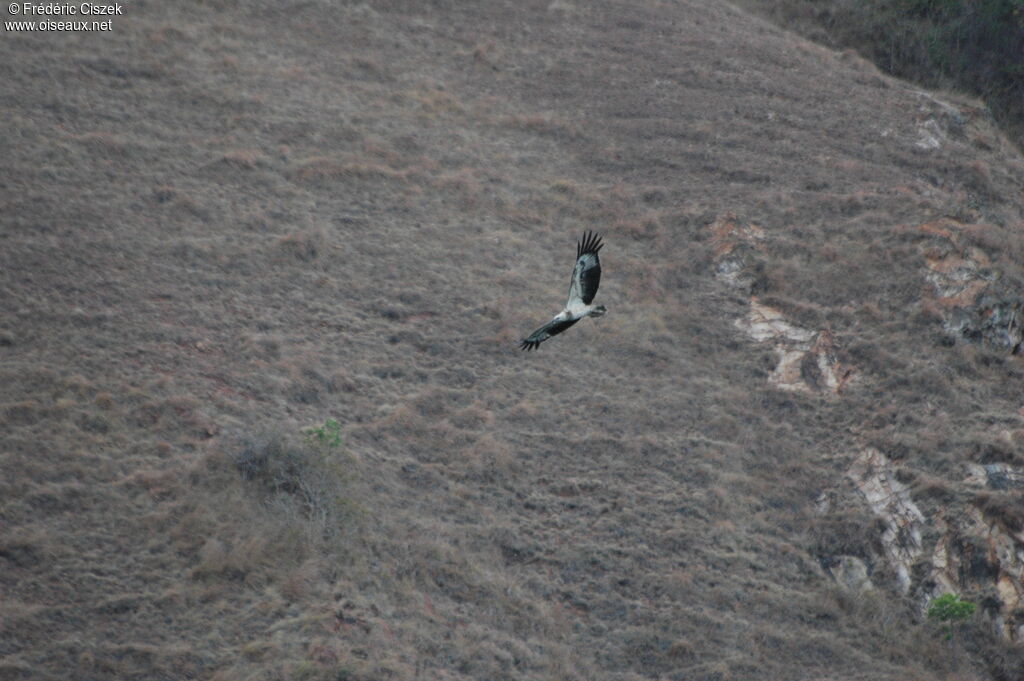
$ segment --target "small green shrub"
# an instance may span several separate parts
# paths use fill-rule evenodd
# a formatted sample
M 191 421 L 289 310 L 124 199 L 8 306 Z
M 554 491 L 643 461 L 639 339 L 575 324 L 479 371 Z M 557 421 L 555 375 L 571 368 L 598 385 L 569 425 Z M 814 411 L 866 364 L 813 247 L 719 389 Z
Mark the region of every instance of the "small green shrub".
M 928 618 L 942 623 L 942 629 L 945 639 L 951 643 L 954 662 L 958 653 L 954 636 L 956 632 L 976 610 L 975 604 L 969 601 L 963 600 L 957 595 L 952 593 L 947 593 L 935 599 L 930 603 L 926 613 Z
M 327 419 L 322 426 L 310 428 L 306 430 L 307 438 L 311 441 L 331 449 L 339 447 L 341 443 L 340 425 L 335 419 Z

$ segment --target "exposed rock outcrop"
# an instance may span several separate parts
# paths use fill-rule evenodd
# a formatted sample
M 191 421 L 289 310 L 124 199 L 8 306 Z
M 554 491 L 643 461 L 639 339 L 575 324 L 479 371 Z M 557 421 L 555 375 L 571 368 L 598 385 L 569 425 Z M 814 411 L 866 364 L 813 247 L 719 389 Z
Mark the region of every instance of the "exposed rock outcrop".
M 1003 296 L 985 295 L 978 298 L 976 304 L 952 310 L 945 323 L 945 328 L 951 333 L 968 341 L 1006 350 L 1013 354 L 1018 354 L 1024 342 L 1024 329 L 1021 324 L 1024 319 L 1024 298 L 1015 295 Z
M 858 557 L 846 555 L 831 557 L 823 561 L 823 566 L 838 584 L 848 591 L 855 592 L 871 591 L 874 587 L 871 581 L 868 567 L 864 561 Z
M 1002 463 L 988 464 L 979 464 L 967 463 L 968 477 L 964 480 L 967 484 L 980 487 L 985 487 L 995 490 L 1024 490 L 1024 471 L 1018 470 L 1007 464 Z
M 862 557 L 843 554 L 818 556 L 825 571 L 844 589 L 857 593 L 890 584 L 890 577 L 877 581 L 879 574 L 894 574 L 895 588 L 917 600 L 923 613 L 933 598 L 953 591 L 977 602 L 984 618 L 1007 640 L 1024 641 L 1024 531 L 985 511 L 982 494 L 1024 490 L 1024 472 L 1004 463 L 967 464 L 966 485 L 980 490 L 975 501 L 950 501 L 948 506 L 920 506 L 914 499 L 906 472 L 876 448 L 867 447 L 858 454 L 845 476 L 853 485 L 844 492 L 834 488 L 822 494 L 819 504 L 822 514 L 866 507 L 879 521 L 880 532 Z M 839 342 L 832 330 L 804 328 L 753 294 L 758 268 L 767 256 L 768 237 L 762 228 L 729 212 L 710 224 L 715 277 L 750 296 L 747 312 L 733 323 L 757 342 L 771 344 L 778 360 L 767 381 L 779 390 L 838 396 L 855 374 L 853 366 L 845 361 Z M 1024 340 L 1024 298 L 1008 291 L 990 255 L 965 235 L 991 229 L 984 225 L 968 225 L 948 218 L 900 229 L 916 238 L 924 264 L 924 304 L 942 319 L 945 330 L 956 339 L 1018 353 Z M 946 139 L 945 133 L 930 119 L 921 125 L 922 139 Z
M 709 226 L 716 276 L 731 286 L 749 290 L 753 283 L 752 268 L 756 254 L 763 253 L 765 236 L 763 229 L 756 225 L 740 218 L 733 213 L 729 212 L 719 217 Z
M 1003 637 L 1013 641 L 1024 641 L 1024 530 L 1009 527 L 998 518 L 988 516 L 978 503 L 967 505 L 965 512 L 941 507 L 927 516 L 913 500 L 910 487 L 898 479 L 896 466 L 878 450 L 868 447 L 856 459 L 847 474 L 858 494 L 858 500 L 835 490 L 822 494 L 818 510 L 824 513 L 846 505 L 865 504 L 884 526 L 880 539 L 882 555 L 876 556 L 895 572 L 900 589 L 918 600 L 923 612 L 930 600 L 944 593 L 963 593 L 978 601 L 983 614 Z M 967 485 L 997 491 L 1024 489 L 1024 472 L 1005 464 L 968 464 Z M 838 584 L 851 591 L 862 591 L 872 587 L 872 570 L 860 558 L 839 555 L 821 557 L 823 565 Z M 937 537 L 933 542 L 924 537 Z
M 989 255 L 979 247 L 966 245 L 962 236 L 965 230 L 983 231 L 990 228 L 984 225 L 969 225 L 947 218 L 919 225 L 912 230 L 925 238 L 920 247 L 926 266 L 925 279 L 932 286 L 928 296 L 941 312 L 945 330 L 956 338 L 1008 351 L 1014 354 L 1018 353 L 1024 340 L 1024 297 L 1001 286 L 999 272 L 992 265 Z
M 997 631 L 1005 638 L 1016 641 L 1024 641 L 1024 612 L 1020 609 L 1024 598 L 1024 532 L 1011 532 L 997 520 L 986 517 L 982 510 L 973 506 L 968 508 L 968 513 L 953 519 L 936 519 L 935 526 L 940 535 L 930 558 L 931 575 L 921 583 L 921 596 L 925 601 L 942 593 L 964 591 L 983 594 L 981 605 L 985 616 L 990 618 Z
M 768 379 L 770 384 L 780 389 L 810 393 L 839 394 L 854 374 L 853 367 L 840 360 L 840 347 L 835 335 L 828 329 L 812 330 L 801 327 L 786 319 L 782 312 L 750 296 L 747 314 L 735 321 L 735 325 L 757 341 L 771 343 L 777 356 L 777 363 Z M 731 213 L 727 213 L 714 221 L 710 226 L 716 277 L 733 287 L 750 292 L 754 279 L 753 270 L 759 255 L 764 251 L 765 233 L 760 227 Z
M 778 361 L 768 379 L 770 384 L 780 389 L 800 392 L 839 394 L 853 375 L 853 367 L 839 360 L 839 347 L 834 334 L 829 329 L 822 329 L 817 332 L 800 327 L 786 320 L 780 311 L 751 298 L 747 315 L 735 321 L 736 326 L 758 341 L 772 343 Z
M 863 451 L 846 474 L 853 482 L 874 514 L 884 521 L 885 527 L 880 540 L 886 556 L 896 572 L 898 583 L 905 594 L 911 585 L 911 570 L 922 550 L 922 530 L 925 518 L 911 497 L 909 488 L 898 480 L 892 463 L 878 450 L 870 448 Z

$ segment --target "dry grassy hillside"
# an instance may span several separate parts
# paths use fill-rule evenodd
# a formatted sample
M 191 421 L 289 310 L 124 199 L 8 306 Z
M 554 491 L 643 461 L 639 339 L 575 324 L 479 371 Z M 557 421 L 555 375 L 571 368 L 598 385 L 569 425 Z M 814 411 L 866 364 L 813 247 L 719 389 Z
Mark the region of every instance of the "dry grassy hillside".
M 1023 678 L 1024 424 L 1018 293 L 1024 280 L 1024 164 L 976 103 L 885 78 L 861 59 L 808 44 L 722 2 L 286 2 L 131 2 L 108 33 L 5 33 L 0 43 L 4 132 L 0 148 L 0 679 L 312 679 L 1018 680 Z M 575 241 L 588 228 L 603 233 L 602 319 L 586 320 L 527 355 L 515 345 L 563 304 Z M 951 645 L 922 613 L 928 598 L 953 588 L 980 607 Z

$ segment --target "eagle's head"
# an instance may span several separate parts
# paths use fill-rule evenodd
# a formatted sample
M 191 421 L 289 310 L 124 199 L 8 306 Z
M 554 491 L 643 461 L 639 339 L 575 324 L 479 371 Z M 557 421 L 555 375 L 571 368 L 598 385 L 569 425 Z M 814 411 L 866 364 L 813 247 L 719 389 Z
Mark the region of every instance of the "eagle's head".
M 588 316 L 598 317 L 604 315 L 607 311 L 605 305 L 598 305 L 589 311 Z

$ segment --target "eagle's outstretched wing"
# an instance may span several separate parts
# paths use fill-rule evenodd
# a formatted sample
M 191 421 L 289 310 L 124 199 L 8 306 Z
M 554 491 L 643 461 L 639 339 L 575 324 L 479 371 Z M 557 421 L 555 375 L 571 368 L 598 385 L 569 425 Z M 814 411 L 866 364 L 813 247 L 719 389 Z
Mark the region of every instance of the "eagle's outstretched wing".
M 572 273 L 567 308 L 571 309 L 581 302 L 585 305 L 590 305 L 594 298 L 599 286 L 601 274 L 601 268 L 598 253 L 603 246 L 601 238 L 593 232 L 589 232 L 584 235 L 582 242 L 577 243 L 577 259 Z
M 520 346 L 522 350 L 529 350 L 538 348 L 541 342 L 567 329 L 577 322 L 579 319 L 572 319 L 562 320 L 554 319 L 532 333 L 530 336 L 523 340 Z

